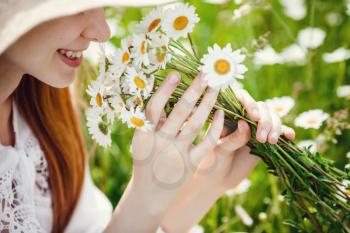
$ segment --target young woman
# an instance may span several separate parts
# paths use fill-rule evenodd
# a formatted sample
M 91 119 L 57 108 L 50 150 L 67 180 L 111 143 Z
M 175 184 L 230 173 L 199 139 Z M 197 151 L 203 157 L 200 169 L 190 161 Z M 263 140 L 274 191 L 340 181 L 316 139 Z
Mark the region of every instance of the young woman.
M 203 216 L 210 207 L 227 189 L 235 187 L 256 165 L 259 159 L 250 153 L 246 144 L 250 138 L 250 131 L 246 122 L 240 121 L 235 132 L 223 136 L 224 112 L 217 111 L 206 137 L 197 146 L 192 143 L 215 103 L 218 93 L 207 87 L 202 74 L 197 77 L 167 117 L 164 112 L 164 107 L 180 80 L 179 74 L 171 73 L 154 94 L 146 108 L 146 116 L 158 127 L 150 133 L 136 131 L 133 138 L 132 149 L 134 162 L 131 180 L 113 215 L 111 206 L 104 195 L 93 185 L 87 165 L 87 157 L 84 145 L 67 86 L 74 80 L 76 70 L 83 59 L 82 54 L 92 41 L 105 42 L 111 34 L 105 21 L 103 9 L 97 8 L 106 5 L 137 5 L 158 4 L 166 1 L 150 1 L 130 0 L 126 1 L 78 0 L 42 0 L 10 1 L 0 2 L 0 204 L 0 232 L 153 232 L 157 230 L 168 232 L 185 232 Z M 277 143 L 278 137 L 282 133 L 289 139 L 294 139 L 294 130 L 281 126 L 280 119 L 262 103 L 255 102 L 247 92 L 241 91 L 237 95 L 246 108 L 251 119 L 258 122 L 257 139 L 262 143 Z M 204 91 L 204 98 L 196 109 L 195 104 Z

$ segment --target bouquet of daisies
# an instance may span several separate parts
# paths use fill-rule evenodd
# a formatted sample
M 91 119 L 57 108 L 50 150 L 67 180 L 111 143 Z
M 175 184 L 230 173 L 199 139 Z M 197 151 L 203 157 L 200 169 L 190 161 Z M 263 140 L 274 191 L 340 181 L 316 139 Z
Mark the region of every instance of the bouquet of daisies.
M 159 84 L 164 80 L 166 71 L 175 70 L 181 73 L 182 79 L 170 100 L 168 112 L 182 95 L 193 79 L 201 72 L 205 73 L 210 88 L 221 90 L 214 110 L 221 109 L 225 112 L 227 126 L 231 127 L 230 123 L 242 119 L 248 122 L 255 136 L 257 124 L 248 118 L 245 110 L 236 98 L 234 90 L 238 85 L 237 79 L 242 79 L 247 69 L 244 64 L 245 56 L 242 49 L 233 50 L 229 43 L 223 49 L 216 44 L 209 48 L 207 54 L 199 59 L 190 35 L 199 19 L 193 6 L 185 4 L 178 4 L 171 8 L 166 9 L 161 7 L 152 10 L 136 27 L 133 35 L 121 41 L 121 45 L 111 57 L 106 57 L 103 48 L 99 64 L 99 77 L 89 85 L 87 92 L 91 97 L 90 106 L 86 113 L 88 129 L 93 138 L 102 146 L 109 146 L 111 142 L 111 127 L 114 121 L 118 119 L 125 123 L 131 128 L 147 131 L 154 127 L 146 118 L 144 111 L 146 103 Z M 336 168 L 331 161 L 324 158 L 318 153 L 313 153 L 306 149 L 300 149 L 295 144 L 280 137 L 278 145 L 262 144 L 252 138 L 249 144 L 253 153 L 262 158 L 271 173 L 279 177 L 286 188 L 285 194 L 292 205 L 294 203 L 304 216 L 309 218 L 317 232 L 323 232 L 328 227 L 336 226 L 344 232 L 349 232 L 350 208 L 349 186 L 345 186 L 350 177 L 350 173 Z

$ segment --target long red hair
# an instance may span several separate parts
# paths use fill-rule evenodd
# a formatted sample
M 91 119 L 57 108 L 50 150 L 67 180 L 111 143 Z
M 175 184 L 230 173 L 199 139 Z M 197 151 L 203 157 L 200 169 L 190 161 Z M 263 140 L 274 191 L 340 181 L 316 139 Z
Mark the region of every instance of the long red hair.
M 63 232 L 71 217 L 79 197 L 82 188 L 86 159 L 83 140 L 77 118 L 72 104 L 70 92 L 68 88 L 58 89 L 49 86 L 28 75 L 24 75 L 20 84 L 14 93 L 14 97 L 20 113 L 25 119 L 39 141 L 48 163 L 49 179 L 52 199 L 53 217 L 53 233 Z

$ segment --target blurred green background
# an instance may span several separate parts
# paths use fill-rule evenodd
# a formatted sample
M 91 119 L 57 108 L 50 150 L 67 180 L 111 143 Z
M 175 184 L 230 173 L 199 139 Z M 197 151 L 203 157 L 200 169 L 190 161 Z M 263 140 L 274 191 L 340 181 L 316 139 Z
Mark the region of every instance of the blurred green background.
M 295 106 L 287 116 L 283 118 L 284 124 L 293 127 L 293 121 L 297 115 L 304 111 L 319 108 L 332 115 L 342 109 L 349 109 L 350 103 L 349 99 L 337 97 L 336 90 L 339 85 L 350 85 L 350 77 L 349 60 L 328 64 L 323 61 L 322 56 L 325 52 L 330 52 L 340 47 L 349 48 L 350 34 L 350 22 L 349 17 L 346 13 L 346 2 L 338 0 L 305 0 L 306 16 L 299 20 L 292 19 L 285 14 L 285 7 L 277 0 L 265 1 L 260 0 L 239 2 L 230 0 L 214 4 L 202 1 L 185 1 L 196 6 L 198 15 L 202 19 L 195 28 L 193 35 L 194 41 L 200 54 L 206 53 L 208 46 L 217 43 L 222 46 L 229 42 L 235 47 L 246 47 L 248 51 L 248 57 L 245 63 L 249 69 L 243 82 L 245 88 L 258 100 L 263 100 L 274 97 L 285 96 L 292 96 L 296 102 Z M 264 164 L 260 163 L 247 181 L 250 187 L 243 187 L 234 195 L 225 195 L 216 203 L 202 220 L 200 224 L 206 232 L 297 232 L 292 226 L 284 224 L 285 219 L 293 219 L 311 232 L 310 222 L 300 220 L 293 207 L 289 205 L 281 196 L 284 189 L 276 178 L 268 174 Z M 97 146 L 87 133 L 84 118 L 82 114 L 82 124 L 91 160 L 91 170 L 93 179 L 98 187 L 106 194 L 114 206 L 116 206 L 129 180 L 131 174 L 132 162 L 129 149 L 133 132 L 120 123 L 116 124 L 112 134 L 113 144 L 110 148 L 104 149 Z M 295 65 L 279 64 L 257 67 L 253 62 L 253 53 L 256 48 L 254 41 L 267 39 L 268 43 L 279 53 L 284 48 L 296 42 L 298 33 L 302 29 L 313 26 L 320 28 L 326 32 L 326 39 L 320 47 L 307 53 L 306 65 Z M 107 8 L 106 12 L 113 36 L 110 41 L 114 46 L 119 46 L 121 39 L 132 33 L 132 27 L 152 8 L 132 9 L 113 9 Z M 335 144 L 327 140 L 319 149 L 323 155 L 336 161 L 336 165 L 343 169 L 345 164 L 350 163 L 345 154 L 350 151 L 350 135 L 349 130 L 344 130 L 341 135 L 334 136 L 339 141 Z M 82 109 L 87 106 L 88 99 L 85 90 L 88 82 L 96 77 L 96 66 L 91 62 L 85 62 L 79 73 L 80 80 L 78 86 Z M 320 135 L 334 135 L 335 128 L 330 125 L 317 130 L 308 130 L 297 128 L 297 141 L 308 139 L 315 139 Z M 234 11 L 240 8 L 244 4 L 250 4 L 251 12 L 238 19 L 233 19 Z M 243 208 L 250 218 L 246 219 L 235 211 Z

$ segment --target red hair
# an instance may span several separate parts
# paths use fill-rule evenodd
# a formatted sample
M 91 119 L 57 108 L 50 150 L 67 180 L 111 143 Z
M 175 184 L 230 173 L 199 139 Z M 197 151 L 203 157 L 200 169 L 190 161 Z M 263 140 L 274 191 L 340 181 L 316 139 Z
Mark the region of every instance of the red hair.
M 86 159 L 83 140 L 76 115 L 72 105 L 71 96 L 68 88 L 58 89 L 49 86 L 28 75 L 24 75 L 20 84 L 14 93 L 14 97 L 19 111 L 31 128 L 34 134 L 37 138 L 45 155 L 48 165 L 50 187 L 51 191 L 53 214 L 53 233 L 63 232 L 71 217 L 79 197 L 82 188 Z

